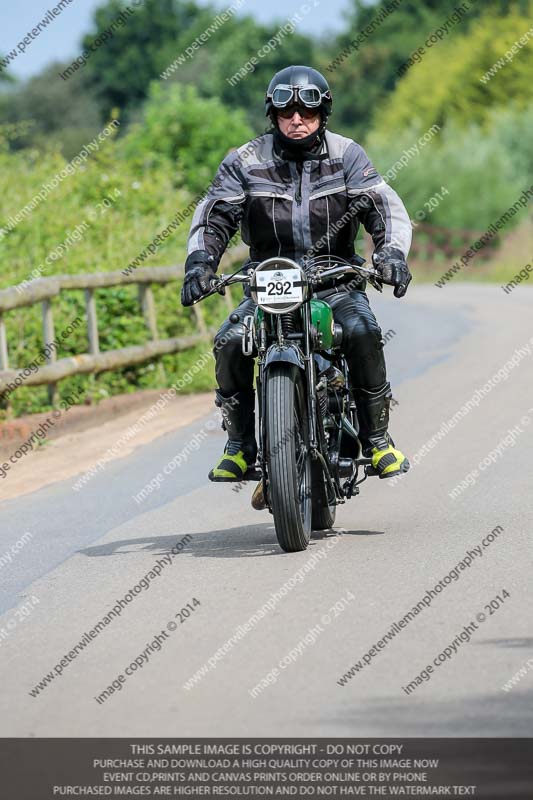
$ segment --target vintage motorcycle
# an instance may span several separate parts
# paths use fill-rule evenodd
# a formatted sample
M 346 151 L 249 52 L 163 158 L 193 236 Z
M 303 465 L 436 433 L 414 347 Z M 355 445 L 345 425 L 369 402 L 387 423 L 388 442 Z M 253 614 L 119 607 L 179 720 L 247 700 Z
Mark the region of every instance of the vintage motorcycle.
M 337 506 L 359 493 L 359 484 L 374 473 L 370 458 L 363 458 L 355 400 L 350 388 L 347 364 L 340 350 L 343 329 L 334 321 L 331 306 L 317 296 L 324 284 L 353 273 L 355 289 L 366 279 L 380 292 L 383 283 L 378 272 L 362 267 L 366 260 L 357 255 L 351 261 L 326 255 L 298 261 L 277 256 L 260 262 L 248 262 L 232 275 L 221 275 L 211 281 L 211 290 L 202 300 L 216 292 L 224 293 L 226 286 L 237 283 L 248 284 L 256 307 L 253 315 L 245 317 L 242 345 L 245 355 L 257 356 L 258 436 L 258 464 L 246 473 L 244 480 L 259 479 L 252 503 L 255 508 L 268 508 L 273 515 L 278 542 L 285 552 L 298 552 L 307 548 L 312 530 L 325 530 L 333 527 Z

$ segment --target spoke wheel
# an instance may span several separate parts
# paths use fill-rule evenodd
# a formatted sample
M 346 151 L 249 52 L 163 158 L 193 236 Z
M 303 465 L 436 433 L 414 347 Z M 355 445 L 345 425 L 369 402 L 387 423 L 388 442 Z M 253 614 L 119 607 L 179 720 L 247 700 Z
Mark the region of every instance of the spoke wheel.
M 267 449 L 269 492 L 277 538 L 282 549 L 287 552 L 298 552 L 306 549 L 310 539 L 312 516 L 312 498 L 311 461 L 308 443 L 308 417 L 301 371 L 292 364 L 280 363 L 270 369 L 267 379 L 266 392 L 267 430 Z

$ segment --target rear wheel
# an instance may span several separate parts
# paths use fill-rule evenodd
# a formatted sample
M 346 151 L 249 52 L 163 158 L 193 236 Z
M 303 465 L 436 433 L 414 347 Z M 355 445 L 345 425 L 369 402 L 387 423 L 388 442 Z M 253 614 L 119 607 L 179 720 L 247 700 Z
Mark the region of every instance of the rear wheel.
M 269 369 L 266 387 L 267 450 L 269 491 L 277 538 L 282 549 L 287 552 L 305 551 L 310 540 L 312 514 L 311 463 L 308 444 L 308 418 L 304 387 L 301 370 L 292 364 L 280 363 Z
M 326 530 L 332 528 L 335 522 L 336 510 L 336 506 L 334 498 L 332 503 L 329 503 L 331 490 L 328 486 L 325 478 L 323 468 L 319 460 L 312 461 L 312 530 Z

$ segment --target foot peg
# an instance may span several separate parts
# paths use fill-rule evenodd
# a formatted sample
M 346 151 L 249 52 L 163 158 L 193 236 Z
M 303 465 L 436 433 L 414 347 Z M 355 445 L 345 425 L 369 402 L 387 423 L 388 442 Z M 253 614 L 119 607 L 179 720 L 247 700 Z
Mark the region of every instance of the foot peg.
M 256 465 L 252 465 L 254 466 L 249 467 L 247 471 L 242 479 L 244 481 L 252 481 L 260 480 L 262 476 L 261 469 Z

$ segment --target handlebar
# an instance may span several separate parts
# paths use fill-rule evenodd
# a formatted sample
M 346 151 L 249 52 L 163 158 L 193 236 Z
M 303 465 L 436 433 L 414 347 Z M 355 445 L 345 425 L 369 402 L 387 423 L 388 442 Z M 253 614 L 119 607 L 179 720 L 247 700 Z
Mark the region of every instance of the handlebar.
M 365 268 L 359 265 L 341 264 L 326 270 L 314 272 L 314 274 L 308 275 L 308 279 L 313 288 L 317 288 L 327 280 L 349 274 L 363 274 L 369 281 L 374 288 L 381 292 L 383 280 L 380 274 L 376 270 Z M 199 302 L 216 293 L 224 294 L 226 286 L 238 283 L 246 284 L 251 282 L 251 274 L 247 273 L 242 274 L 242 269 L 229 275 L 221 274 L 219 277 L 211 279 L 210 283 L 211 289 L 194 303 Z
M 325 280 L 338 275 L 340 276 L 345 274 L 354 273 L 362 273 L 369 278 L 373 278 L 381 280 L 381 276 L 376 270 L 364 268 L 360 266 L 355 266 L 351 265 L 350 267 L 346 266 L 341 266 L 322 271 L 315 279 L 312 284 L 317 285 Z

